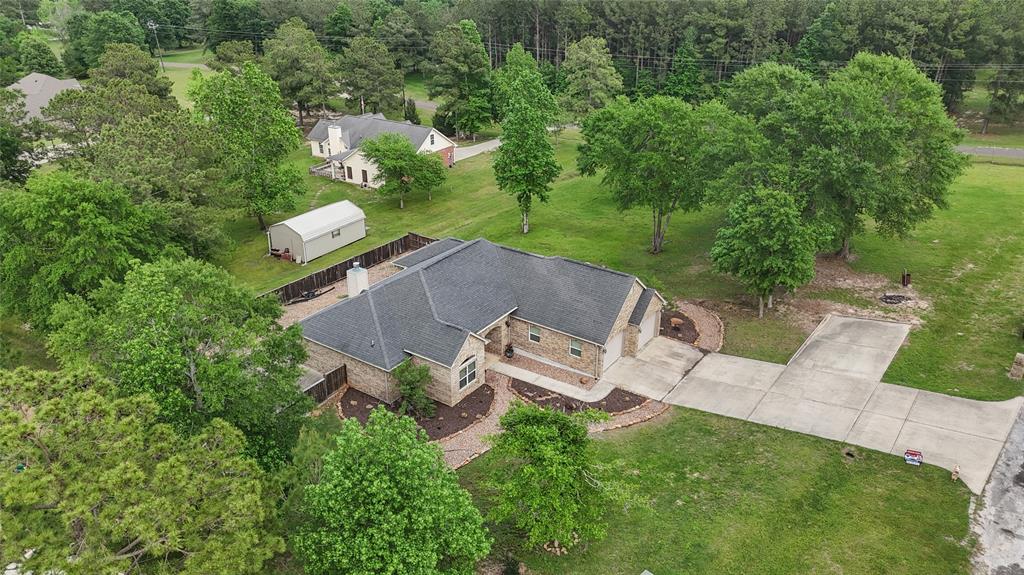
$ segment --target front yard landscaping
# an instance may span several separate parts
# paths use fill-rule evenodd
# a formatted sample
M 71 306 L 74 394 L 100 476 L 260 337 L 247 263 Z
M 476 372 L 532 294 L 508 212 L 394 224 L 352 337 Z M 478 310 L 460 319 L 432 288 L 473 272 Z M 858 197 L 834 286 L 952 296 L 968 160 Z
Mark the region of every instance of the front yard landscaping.
M 756 305 L 733 280 L 712 271 L 707 254 L 724 214 L 717 206 L 673 217 L 662 255 L 649 255 L 650 215 L 640 209 L 620 214 L 596 177 L 581 177 L 574 166 L 579 135 L 571 130 L 557 139 L 556 152 L 564 171 L 554 185 L 549 204 L 538 204 L 531 214 L 531 232 L 524 236 L 518 230 L 518 210 L 513 200 L 495 188 L 489 153 L 463 161 L 450 170 L 448 181 L 432 197 L 408 197 L 406 209 L 400 210 L 396 199 L 379 197 L 374 191 L 305 174 L 306 191 L 295 212 L 270 218 L 270 223 L 327 203 L 349 198 L 367 212 L 367 237 L 302 267 L 266 256 L 266 239 L 252 218 L 236 217 L 227 229 L 236 244 L 219 262 L 252 288 L 264 292 L 412 231 L 433 237 L 454 236 L 468 239 L 480 237 L 538 253 L 559 254 L 633 273 L 671 298 L 699 300 L 714 308 L 726 323 L 724 353 L 784 363 L 801 344 L 809 328 L 784 313 L 773 312 L 763 320 L 756 320 Z M 1019 208 L 1024 202 L 1024 190 L 1017 184 L 1024 175 L 1024 168 L 980 163 L 973 165 L 955 185 L 948 210 L 942 211 L 904 240 L 885 239 L 870 231 L 855 238 L 851 277 L 861 273 L 881 274 L 872 280 L 889 282 L 895 290 L 904 267 L 913 274 L 913 287 L 930 308 L 916 311 L 922 322 L 889 370 L 885 381 L 977 399 L 1005 399 L 1018 395 L 1022 387 L 1004 376 L 1015 352 L 1021 350 L 1019 310 L 1024 306 L 1024 216 Z M 812 292 L 811 285 L 797 294 L 856 309 L 871 305 L 871 312 L 890 313 L 896 308 L 862 297 L 845 276 L 828 290 Z M 291 155 L 291 162 L 302 170 L 315 163 L 304 146 Z
M 635 575 L 645 568 L 656 574 L 755 573 L 761 574 L 840 573 L 848 575 L 888 573 L 932 575 L 969 573 L 968 560 L 973 543 L 968 534 L 967 508 L 970 494 L 962 484 L 951 482 L 947 471 L 928 466 L 910 467 L 894 456 L 858 449 L 846 455 L 841 444 L 786 431 L 675 407 L 669 413 L 641 426 L 597 435 L 598 459 L 603 462 L 623 461 L 626 479 L 649 503 L 629 510 L 608 509 L 609 528 L 606 538 L 560 558 L 541 551 L 516 555 L 536 573 L 547 575 Z M 464 485 L 476 495 L 477 504 L 486 506 L 484 479 L 494 460 L 487 454 L 458 471 Z M 500 558 L 513 539 L 505 527 L 491 526 L 497 542 L 491 556 Z

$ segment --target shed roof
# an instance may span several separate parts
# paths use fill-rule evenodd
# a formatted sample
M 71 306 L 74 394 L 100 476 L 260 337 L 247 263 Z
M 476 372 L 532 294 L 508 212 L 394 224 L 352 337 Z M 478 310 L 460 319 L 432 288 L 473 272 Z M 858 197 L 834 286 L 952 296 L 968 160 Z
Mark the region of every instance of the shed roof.
M 280 222 L 271 226 L 285 226 L 291 229 L 300 236 L 303 241 L 314 239 L 331 231 L 348 224 L 365 218 L 364 212 L 349 200 L 345 200 L 326 205 Z
M 69 89 L 81 89 L 80 83 L 74 79 L 61 80 L 45 74 L 34 72 L 29 74 L 10 86 L 9 89 L 21 91 L 25 96 L 26 118 L 30 119 L 42 117 L 41 112 L 57 94 Z
M 511 312 L 513 316 L 599 344 L 607 342 L 617 316 L 636 280 L 634 276 L 564 258 L 535 255 L 480 239 L 464 242 L 448 237 L 396 261 L 407 268 L 354 297 L 345 299 L 301 321 L 305 338 L 390 371 L 410 353 L 451 366 L 466 339 Z

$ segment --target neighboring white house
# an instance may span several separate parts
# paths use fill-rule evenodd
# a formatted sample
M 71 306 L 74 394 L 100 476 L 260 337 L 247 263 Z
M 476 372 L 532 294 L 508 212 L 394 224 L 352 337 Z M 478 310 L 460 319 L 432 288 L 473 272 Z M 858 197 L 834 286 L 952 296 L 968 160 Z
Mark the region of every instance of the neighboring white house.
M 438 153 L 447 167 L 453 167 L 455 143 L 432 127 L 413 124 L 407 121 L 403 122 L 388 120 L 381 114 L 365 114 L 356 116 L 345 116 L 336 120 L 320 119 L 307 136 L 313 155 L 327 160 L 324 164 L 311 168 L 313 173 L 369 187 L 377 187 L 381 184 L 374 181 L 377 171 L 375 164 L 366 159 L 359 149 L 361 141 L 374 138 L 384 133 L 396 133 L 406 136 L 418 153 Z
M 365 237 L 365 213 L 350 201 L 345 200 L 318 208 L 270 226 L 267 232 L 269 248 L 272 253 L 281 254 L 288 253 L 290 258 L 299 263 L 305 263 Z
M 29 74 L 8 88 L 22 92 L 25 98 L 26 119 L 42 118 L 41 110 L 46 107 L 55 96 L 68 89 L 80 89 L 81 87 L 78 81 L 74 79 L 61 80 L 45 74 L 34 72 Z

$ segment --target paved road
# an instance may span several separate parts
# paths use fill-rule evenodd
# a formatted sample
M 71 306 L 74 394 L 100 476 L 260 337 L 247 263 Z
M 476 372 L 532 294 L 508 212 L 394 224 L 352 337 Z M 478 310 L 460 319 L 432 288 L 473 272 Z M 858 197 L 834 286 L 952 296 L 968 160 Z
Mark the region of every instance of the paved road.
M 436 111 L 438 105 L 436 102 L 428 100 L 415 100 L 415 103 L 418 108 L 420 108 L 432 111 Z
M 994 156 L 1020 159 L 1024 159 L 1024 148 L 1016 148 L 994 147 L 961 145 L 956 148 L 963 153 L 971 155 Z
M 879 381 L 910 330 L 905 324 L 830 315 L 820 324 L 786 366 L 715 353 L 705 355 L 669 338 L 656 338 L 634 358 L 622 358 L 612 366 L 602 379 L 629 391 L 674 404 L 844 442 L 897 455 L 908 449 L 923 451 L 925 462 L 948 469 L 959 465 L 963 482 L 975 493 L 981 493 L 1022 405 L 1022 397 L 1002 402 L 973 401 Z
M 174 68 L 185 69 L 198 68 L 206 70 L 210 69 L 206 64 L 196 63 L 170 62 L 164 62 L 163 66 L 167 68 Z
M 460 161 L 480 154 L 485 152 L 489 152 L 494 150 L 500 146 L 500 140 L 494 139 L 471 145 L 461 145 L 455 149 L 455 162 Z

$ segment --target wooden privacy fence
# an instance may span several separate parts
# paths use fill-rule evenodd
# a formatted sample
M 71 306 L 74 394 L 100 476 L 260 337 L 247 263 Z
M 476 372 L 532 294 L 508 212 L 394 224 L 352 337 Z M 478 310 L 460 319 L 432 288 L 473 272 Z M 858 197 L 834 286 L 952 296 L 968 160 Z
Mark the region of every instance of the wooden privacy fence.
M 286 303 L 301 296 L 306 293 L 317 290 L 343 280 L 347 276 L 347 271 L 353 267 L 355 262 L 359 262 L 361 267 L 368 268 L 401 254 L 418 249 L 435 241 L 435 239 L 410 232 L 405 235 L 390 242 L 316 272 L 269 292 L 277 295 L 281 302 Z
M 324 379 L 312 387 L 306 390 L 305 393 L 314 399 L 318 405 L 322 403 L 339 390 L 347 381 L 347 367 L 344 365 L 324 375 Z

